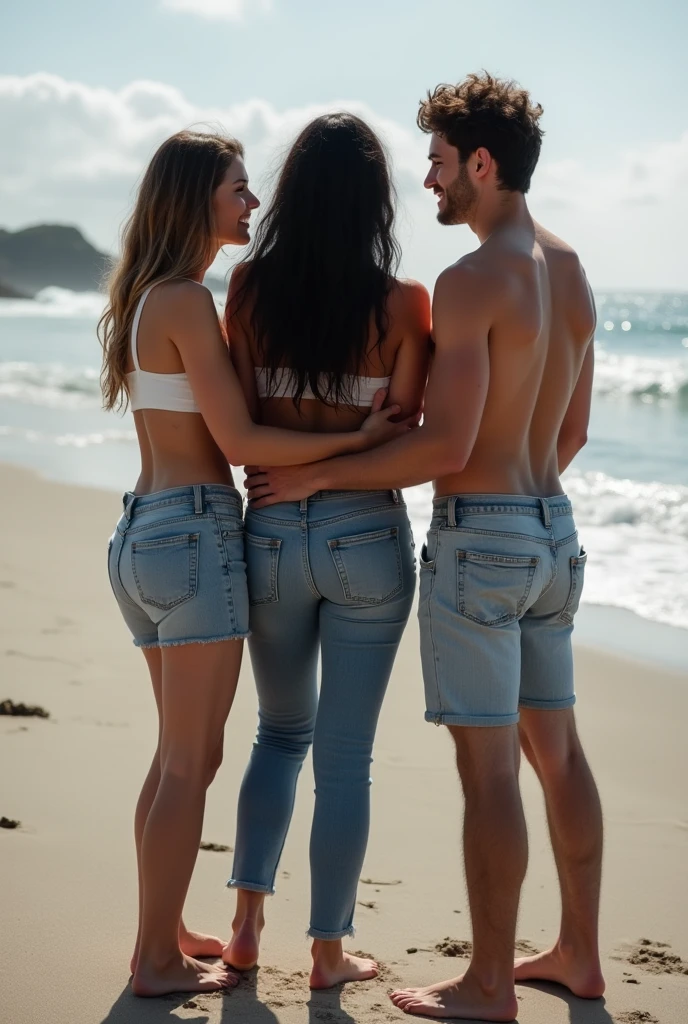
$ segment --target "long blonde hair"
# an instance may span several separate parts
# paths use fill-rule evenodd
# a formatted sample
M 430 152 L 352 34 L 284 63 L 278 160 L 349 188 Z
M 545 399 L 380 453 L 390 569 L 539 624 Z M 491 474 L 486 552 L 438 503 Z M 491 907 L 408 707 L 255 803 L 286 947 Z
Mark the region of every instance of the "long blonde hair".
M 212 199 L 214 191 L 221 183 L 233 159 L 244 154 L 242 144 L 228 136 L 185 130 L 170 137 L 161 145 L 151 160 L 139 188 L 134 209 L 122 232 L 122 254 L 108 281 L 109 302 L 98 325 L 98 336 L 103 349 L 101 385 L 105 410 L 126 408 L 129 400 L 126 379 L 126 370 L 130 333 L 137 303 L 145 289 L 151 284 L 199 274 L 213 257 L 217 240 L 215 232 Z

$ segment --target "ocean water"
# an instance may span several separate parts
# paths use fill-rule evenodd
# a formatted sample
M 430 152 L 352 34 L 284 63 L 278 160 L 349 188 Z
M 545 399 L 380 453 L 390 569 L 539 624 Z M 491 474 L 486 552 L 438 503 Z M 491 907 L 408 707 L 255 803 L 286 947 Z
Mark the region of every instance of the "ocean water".
M 655 622 L 688 630 L 688 294 L 598 293 L 597 363 L 589 441 L 563 479 L 573 501 L 582 541 L 589 553 L 584 603 L 622 608 Z M 102 296 L 47 288 L 35 300 L 0 300 L 0 460 L 29 466 L 55 479 L 121 491 L 133 485 L 138 472 L 138 454 L 131 415 L 119 416 L 102 412 L 98 384 L 100 352 L 94 329 L 103 304 Z M 406 491 L 417 540 L 421 540 L 429 519 L 430 488 L 426 485 Z

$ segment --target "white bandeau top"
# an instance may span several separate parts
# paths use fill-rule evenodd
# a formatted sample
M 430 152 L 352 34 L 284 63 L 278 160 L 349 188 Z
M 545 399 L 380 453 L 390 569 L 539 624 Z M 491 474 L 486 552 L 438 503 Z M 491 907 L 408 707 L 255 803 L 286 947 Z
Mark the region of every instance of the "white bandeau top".
M 139 363 L 137 348 L 137 334 L 142 311 L 147 298 L 155 284 L 151 284 L 142 294 L 135 313 L 131 333 L 131 352 L 135 369 L 127 375 L 128 392 L 132 411 L 147 409 L 153 409 L 177 412 L 194 413 L 200 412 L 196 402 L 186 373 L 158 373 L 142 370 Z
M 292 398 L 296 393 L 296 382 L 289 368 L 282 368 L 277 370 L 273 379 L 269 380 L 269 370 L 264 367 L 255 367 L 255 372 L 258 394 L 259 398 Z M 391 376 L 383 377 L 373 377 L 346 375 L 343 379 L 344 387 L 352 396 L 355 405 L 362 407 L 371 407 L 375 393 L 381 388 L 387 388 L 391 380 Z M 308 384 L 302 398 L 315 401 L 316 397 Z M 325 380 L 322 387 L 326 387 Z

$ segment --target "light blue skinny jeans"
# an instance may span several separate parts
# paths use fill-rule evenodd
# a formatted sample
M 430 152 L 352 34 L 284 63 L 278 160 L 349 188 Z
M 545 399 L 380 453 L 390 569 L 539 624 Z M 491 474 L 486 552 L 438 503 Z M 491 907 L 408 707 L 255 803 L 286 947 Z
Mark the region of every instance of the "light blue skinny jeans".
M 245 547 L 251 608 L 249 647 L 259 699 L 258 733 L 240 792 L 233 873 L 228 886 L 273 894 L 276 873 L 293 811 L 298 776 L 311 743 L 315 781 L 315 806 L 310 845 L 311 887 L 310 937 L 332 941 L 352 934 L 357 887 L 366 849 L 369 830 L 372 751 L 378 717 L 415 590 L 415 557 L 406 508 L 399 492 L 321 492 L 306 500 L 246 511 Z M 321 658 L 321 686 L 318 694 L 318 654 Z

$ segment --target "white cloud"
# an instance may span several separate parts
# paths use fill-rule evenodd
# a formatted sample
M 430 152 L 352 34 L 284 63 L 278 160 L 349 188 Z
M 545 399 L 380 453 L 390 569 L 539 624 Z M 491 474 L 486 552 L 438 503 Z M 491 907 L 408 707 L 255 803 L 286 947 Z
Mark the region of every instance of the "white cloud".
M 160 6 L 164 9 L 192 14 L 210 20 L 241 21 L 249 10 L 257 9 L 264 12 L 271 9 L 271 0 L 161 0 Z
M 43 220 L 79 224 L 101 248 L 115 249 L 119 226 L 130 207 L 134 186 L 151 155 L 164 138 L 183 127 L 202 124 L 231 132 L 246 144 L 248 169 L 261 197 L 266 197 L 265 176 L 276 168 L 287 144 L 305 122 L 325 109 L 351 109 L 370 121 L 388 143 L 401 196 L 400 236 L 404 247 L 404 270 L 430 284 L 439 271 L 477 243 L 466 229 L 447 230 L 435 224 L 433 198 L 423 194 L 422 181 L 426 171 L 427 139 L 415 129 L 379 116 L 363 102 L 305 106 L 281 111 L 262 98 L 227 107 L 194 105 L 174 86 L 152 81 L 134 81 L 118 91 L 94 87 L 42 73 L 24 77 L 0 76 L 0 137 L 13 142 L 0 148 L 0 226 L 14 228 Z M 598 170 L 574 159 L 541 165 L 536 174 L 530 203 L 535 215 L 580 250 L 592 280 L 599 285 L 686 287 L 684 225 L 688 216 L 688 133 L 645 152 L 638 150 L 619 155 L 615 165 Z

